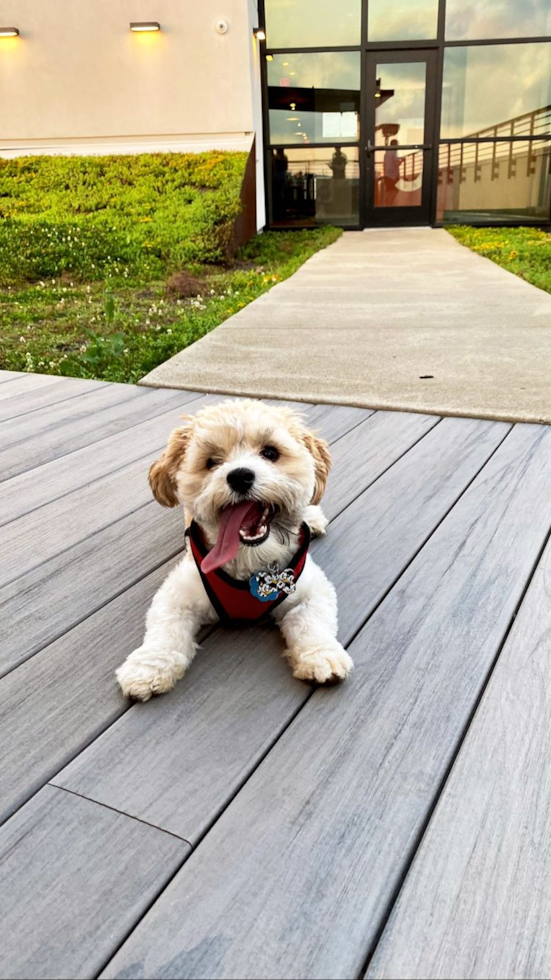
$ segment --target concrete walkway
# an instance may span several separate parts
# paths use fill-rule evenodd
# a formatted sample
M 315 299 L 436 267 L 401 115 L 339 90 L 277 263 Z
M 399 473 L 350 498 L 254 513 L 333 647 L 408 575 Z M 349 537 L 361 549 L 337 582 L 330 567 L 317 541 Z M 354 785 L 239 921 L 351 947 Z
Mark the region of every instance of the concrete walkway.
M 229 319 L 216 330 L 147 375 L 142 384 L 243 395 L 510 420 L 551 423 L 551 296 L 464 248 L 442 229 L 402 229 L 346 233 L 333 245 L 312 257 L 297 273 Z

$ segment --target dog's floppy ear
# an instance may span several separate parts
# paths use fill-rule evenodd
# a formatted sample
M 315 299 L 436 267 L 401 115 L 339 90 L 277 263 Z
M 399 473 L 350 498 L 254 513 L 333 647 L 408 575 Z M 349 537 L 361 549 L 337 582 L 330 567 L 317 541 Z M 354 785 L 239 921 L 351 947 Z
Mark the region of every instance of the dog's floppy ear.
M 149 471 L 149 482 L 154 496 L 159 503 L 167 507 L 176 507 L 179 502 L 177 494 L 176 473 L 181 463 L 191 437 L 193 429 L 193 416 L 184 416 L 185 425 L 173 430 L 169 438 L 167 447 L 157 461 L 152 464 Z
M 332 462 L 328 443 L 311 432 L 307 430 L 303 433 L 302 439 L 314 459 L 315 467 L 315 486 L 311 504 L 318 504 L 321 500 L 325 491 L 328 476 Z

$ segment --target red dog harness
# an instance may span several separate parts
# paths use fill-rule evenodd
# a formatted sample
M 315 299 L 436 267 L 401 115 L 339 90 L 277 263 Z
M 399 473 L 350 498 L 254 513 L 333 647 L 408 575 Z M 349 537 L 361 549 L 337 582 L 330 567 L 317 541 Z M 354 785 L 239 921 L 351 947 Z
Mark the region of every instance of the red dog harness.
M 238 626 L 255 624 L 265 619 L 287 596 L 295 591 L 296 584 L 305 566 L 310 540 L 310 530 L 306 524 L 301 525 L 298 550 L 286 569 L 281 571 L 273 564 L 266 570 L 259 571 L 248 580 L 236 580 L 219 568 L 205 574 L 201 568 L 201 563 L 208 553 L 201 528 L 193 521 L 186 533 L 189 538 L 192 553 L 206 591 L 213 606 L 224 625 Z

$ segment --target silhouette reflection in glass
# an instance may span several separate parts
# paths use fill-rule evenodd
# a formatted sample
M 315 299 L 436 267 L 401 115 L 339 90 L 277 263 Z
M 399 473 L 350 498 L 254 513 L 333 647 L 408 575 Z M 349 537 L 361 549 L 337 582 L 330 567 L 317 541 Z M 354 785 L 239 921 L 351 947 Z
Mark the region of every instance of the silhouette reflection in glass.
M 340 146 L 337 146 L 331 160 L 328 165 L 332 172 L 333 179 L 344 179 L 346 175 L 346 167 L 348 160 L 347 156 L 342 151 Z
M 285 215 L 286 207 L 286 183 L 289 164 L 288 159 L 283 149 L 279 147 L 272 156 L 273 184 L 273 216 L 274 220 L 279 220 Z

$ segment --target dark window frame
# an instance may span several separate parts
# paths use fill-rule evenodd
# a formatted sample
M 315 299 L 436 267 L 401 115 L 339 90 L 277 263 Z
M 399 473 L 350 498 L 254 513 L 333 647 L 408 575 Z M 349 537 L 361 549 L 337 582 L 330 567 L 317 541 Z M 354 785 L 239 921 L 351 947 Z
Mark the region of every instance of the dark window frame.
M 366 61 L 368 52 L 377 52 L 424 49 L 437 50 L 434 136 L 437 148 L 447 144 L 492 143 L 517 141 L 532 142 L 551 140 L 551 133 L 534 136 L 469 138 L 441 138 L 441 111 L 444 63 L 444 53 L 447 48 L 539 43 L 551 43 L 551 35 L 539 35 L 527 37 L 445 40 L 446 0 L 438 0 L 437 37 L 428 39 L 409 41 L 367 41 L 368 11 L 369 0 L 361 0 L 361 42 L 357 45 L 346 45 L 306 47 L 270 47 L 266 41 L 259 41 L 263 129 L 264 172 L 267 225 L 270 212 L 269 190 L 270 182 L 268 170 L 272 149 L 282 148 L 287 150 L 302 144 L 276 143 L 269 142 L 269 126 L 266 55 L 331 53 L 352 51 L 361 53 L 360 106 L 365 106 Z M 431 221 L 432 227 L 443 227 L 443 222 L 437 220 L 438 164 L 433 167 Z M 358 149 L 358 161 L 366 149 L 364 131 L 365 127 L 364 112 L 360 111 L 360 139 L 341 145 Z M 265 29 L 265 0 L 259 0 L 259 25 Z M 497 220 L 487 224 L 491 227 L 507 226 L 512 227 L 522 225 L 522 221 L 511 223 Z M 551 225 L 551 208 L 549 216 L 537 225 L 548 229 Z M 312 149 L 333 146 L 330 142 L 308 144 Z M 363 226 L 360 218 L 358 225 L 346 226 L 348 230 L 360 230 Z M 365 193 L 364 181 L 360 177 L 360 199 Z M 313 227 L 306 223 L 302 226 L 294 224 L 292 228 Z M 365 169 L 360 166 L 360 174 Z

